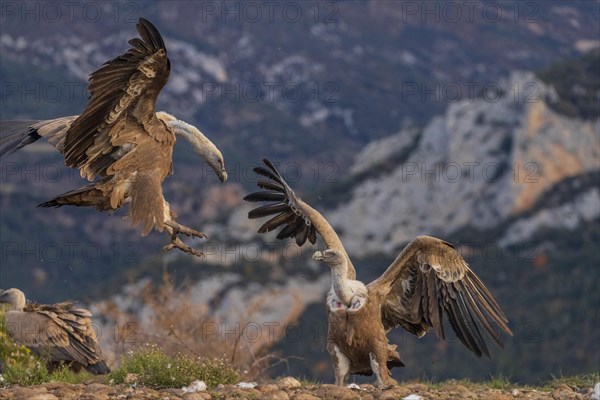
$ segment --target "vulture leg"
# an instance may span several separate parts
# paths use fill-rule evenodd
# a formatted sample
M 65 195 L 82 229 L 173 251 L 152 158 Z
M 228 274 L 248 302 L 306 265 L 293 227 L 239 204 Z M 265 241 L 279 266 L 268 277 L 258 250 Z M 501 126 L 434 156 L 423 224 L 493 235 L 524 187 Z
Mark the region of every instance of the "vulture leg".
M 328 346 L 334 368 L 335 374 L 335 385 L 340 386 L 346 386 L 350 369 L 350 360 L 341 352 L 337 346 L 333 345 L 332 347 Z
M 174 249 L 178 249 L 186 253 L 199 257 L 204 257 L 204 253 L 201 251 L 193 248 L 187 245 L 178 237 L 176 233 L 172 233 L 171 236 L 172 242 L 167 245 L 163 247 L 163 251 L 166 252 Z
M 381 389 L 388 388 L 392 386 L 399 385 L 392 377 L 387 365 L 388 357 L 388 353 L 386 349 L 382 351 L 377 351 L 376 354 L 372 353 L 369 353 L 369 357 L 371 368 L 373 372 L 377 378 L 376 386 Z

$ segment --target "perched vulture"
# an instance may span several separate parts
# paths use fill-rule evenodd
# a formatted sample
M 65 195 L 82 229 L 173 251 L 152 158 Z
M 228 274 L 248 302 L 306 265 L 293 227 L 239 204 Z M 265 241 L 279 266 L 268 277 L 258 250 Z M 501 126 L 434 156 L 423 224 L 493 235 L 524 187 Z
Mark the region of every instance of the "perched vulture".
M 89 103 L 81 115 L 41 121 L 0 121 L 0 156 L 9 154 L 44 137 L 63 154 L 67 166 L 79 169 L 81 176 L 92 183 L 65 193 L 38 206 L 45 207 L 59 207 L 65 205 L 92 206 L 101 211 L 115 210 L 130 202 L 129 215 L 134 226 L 141 223 L 143 237 L 153 229 L 162 232 L 164 228 L 171 237 L 171 242 L 164 250 L 178 249 L 201 257 L 201 252 L 186 245 L 179 239 L 178 234 L 205 238 L 202 233 L 177 223 L 175 217 L 163 195 L 162 182 L 173 170 L 172 156 L 177 134 L 183 136 L 214 171 L 223 183 L 227 178 L 223 156 L 214 144 L 195 127 L 164 112 L 156 112 L 155 106 L 158 95 L 167 82 L 170 72 L 170 64 L 164 42 L 158 30 L 147 20 L 140 18 L 137 29 L 141 37 L 128 41 L 132 48 L 106 63 L 89 76 Z
M 277 236 L 278 240 L 293 237 L 301 247 L 307 240 L 314 245 L 318 234 L 324 239 L 327 250 L 314 252 L 313 259 L 327 264 L 331 268 L 332 286 L 327 296 L 328 318 L 328 349 L 333 362 L 337 385 L 345 385 L 349 374 L 376 375 L 378 387 L 396 384 L 388 369 L 403 365 L 395 346 L 388 343 L 387 332 L 400 326 L 420 338 L 432 327 L 440 339 L 445 339 L 443 321 L 445 315 L 461 342 L 478 357 L 484 355 L 489 358 L 489 352 L 484 338 L 486 334 L 502 348 L 502 342 L 495 326 L 512 336 L 504 313 L 492 295 L 451 244 L 433 237 L 419 236 L 406 246 L 381 277 L 366 285 L 356 279 L 356 272 L 336 232 L 321 214 L 296 196 L 270 161 L 263 160 L 268 168 L 256 167 L 256 173 L 267 178 L 256 183 L 263 191 L 247 195 L 244 200 L 254 202 L 263 201 L 276 202 L 251 210 L 248 217 L 252 219 L 275 215 L 261 226 L 258 232 L 265 233 L 284 226 Z
M 64 362 L 77 371 L 81 366 L 93 374 L 108 374 L 110 370 L 100 356 L 100 350 L 95 332 L 92 326 L 91 314 L 88 310 L 74 307 L 73 302 L 64 302 L 52 305 L 44 305 L 33 303 L 27 303 L 23 291 L 13 288 L 3 291 L 0 295 L 0 302 L 12 305 L 11 309 L 4 315 L 8 334 L 17 344 L 23 345 L 39 356 L 48 357 L 48 363 L 53 366 Z

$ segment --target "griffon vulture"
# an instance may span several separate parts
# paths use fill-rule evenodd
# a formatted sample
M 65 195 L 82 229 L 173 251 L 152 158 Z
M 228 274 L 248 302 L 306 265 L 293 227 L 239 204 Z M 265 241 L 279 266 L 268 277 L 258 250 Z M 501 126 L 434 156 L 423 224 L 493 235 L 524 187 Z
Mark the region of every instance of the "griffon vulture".
M 39 356 L 48 357 L 48 361 L 51 366 L 64 362 L 76 370 L 82 367 L 93 374 L 106 374 L 110 372 L 109 368 L 100 356 L 100 350 L 95 332 L 92 326 L 91 314 L 88 310 L 74 307 L 73 302 L 64 302 L 52 305 L 44 305 L 33 303 L 27 303 L 23 292 L 15 288 L 11 288 L 0 293 L 0 303 L 11 304 L 11 309 L 4 315 L 8 334 L 17 344 L 23 345 Z
M 177 134 L 183 136 L 214 171 L 223 183 L 227 178 L 223 156 L 214 144 L 195 127 L 164 112 L 156 112 L 155 106 L 158 94 L 167 82 L 170 72 L 170 64 L 164 42 L 158 30 L 147 20 L 140 18 L 137 29 L 141 37 L 129 41 L 132 48 L 106 63 L 89 76 L 89 103 L 81 115 L 42 121 L 1 121 L 0 156 L 9 154 L 44 137 L 63 154 L 67 166 L 79 169 L 81 176 L 91 182 L 89 185 L 69 191 L 38 206 L 45 207 L 59 207 L 65 205 L 92 206 L 101 211 L 116 210 L 126 203 L 130 203 L 129 215 L 134 225 L 142 224 L 142 236 L 146 235 L 153 229 L 169 232 L 172 241 L 163 250 L 177 248 L 188 253 L 201 256 L 201 252 L 186 245 L 179 239 L 178 234 L 200 237 L 206 236 L 202 233 L 177 223 L 173 212 L 162 194 L 162 182 L 173 170 L 172 154 Z
M 433 237 L 420 236 L 411 241 L 381 276 L 369 284 L 356 280 L 356 272 L 336 232 L 322 215 L 299 198 L 287 184 L 270 161 L 264 160 L 268 169 L 258 167 L 253 170 L 268 179 L 256 182 L 262 191 L 245 196 L 245 200 L 253 202 L 265 201 L 276 202 L 251 210 L 248 215 L 250 219 L 275 215 L 261 226 L 258 232 L 265 233 L 284 226 L 277 236 L 278 240 L 294 237 L 299 247 L 307 241 L 314 244 L 319 233 L 328 249 L 315 252 L 312 259 L 324 262 L 331 268 L 332 286 L 327 296 L 328 318 L 328 349 L 333 362 L 337 385 L 345 385 L 349 374 L 376 375 L 379 388 L 397 383 L 390 375 L 390 368 L 403 365 L 395 345 L 390 344 L 386 334 L 399 326 L 420 338 L 432 327 L 440 339 L 445 339 L 443 320 L 445 315 L 462 343 L 476 355 L 490 357 L 484 337 L 486 333 L 498 345 L 503 346 L 495 325 L 512 336 L 505 315 L 492 295 L 451 244 Z

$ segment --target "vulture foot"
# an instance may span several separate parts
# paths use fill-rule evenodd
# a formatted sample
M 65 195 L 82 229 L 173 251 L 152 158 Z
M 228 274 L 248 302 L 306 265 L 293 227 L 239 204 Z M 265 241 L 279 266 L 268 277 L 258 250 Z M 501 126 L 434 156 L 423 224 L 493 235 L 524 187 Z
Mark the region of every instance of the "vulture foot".
M 178 249 L 186 253 L 199 257 L 204 257 L 204 253 L 201 251 L 193 248 L 187 245 L 174 233 L 172 236 L 172 242 L 167 245 L 163 247 L 163 251 L 166 252 L 174 249 Z
M 173 221 L 165 221 L 165 225 L 166 225 L 172 229 L 172 235 L 183 234 L 189 237 L 195 237 L 202 238 L 206 239 L 208 237 L 202 232 L 200 232 L 185 226 Z

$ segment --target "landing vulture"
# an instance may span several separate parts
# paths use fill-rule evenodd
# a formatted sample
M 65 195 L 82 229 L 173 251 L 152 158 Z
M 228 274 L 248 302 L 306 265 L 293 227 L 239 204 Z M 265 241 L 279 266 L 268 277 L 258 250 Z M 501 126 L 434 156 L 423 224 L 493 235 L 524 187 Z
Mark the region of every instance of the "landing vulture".
M 178 234 L 196 237 L 206 237 L 202 233 L 179 224 L 163 195 L 162 182 L 173 170 L 172 154 L 177 134 L 183 136 L 215 172 L 222 182 L 227 179 L 223 156 L 214 144 L 196 128 L 164 112 L 156 112 L 155 106 L 158 95 L 167 82 L 170 72 L 170 64 L 164 42 L 158 30 L 147 20 L 140 18 L 137 29 L 141 37 L 128 41 L 132 48 L 106 63 L 89 76 L 89 103 L 81 115 L 42 121 L 0 121 L 0 156 L 9 154 L 44 137 L 63 154 L 67 166 L 79 169 L 81 176 L 91 182 L 86 186 L 69 191 L 39 206 L 44 207 L 59 207 L 65 205 L 92 206 L 101 211 L 115 210 L 130 202 L 129 215 L 134 225 L 142 223 L 142 236 L 147 235 L 153 228 L 161 232 L 165 229 L 171 237 L 171 242 L 164 250 L 178 249 L 201 257 L 201 252 L 186 245 L 179 239 Z
M 435 237 L 419 236 L 410 242 L 388 268 L 381 277 L 366 285 L 356 279 L 356 272 L 338 236 L 324 217 L 296 195 L 270 161 L 263 160 L 267 168 L 257 167 L 254 172 L 266 178 L 257 182 L 262 191 L 245 196 L 245 200 L 253 202 L 266 201 L 275 202 L 249 211 L 249 219 L 275 215 L 260 227 L 259 233 L 269 232 L 283 226 L 276 238 L 295 238 L 299 247 L 307 241 L 314 244 L 318 234 L 324 239 L 327 250 L 314 252 L 313 259 L 327 264 L 331 269 L 332 285 L 327 297 L 328 317 L 328 350 L 333 361 L 337 385 L 345 385 L 349 374 L 376 375 L 379 388 L 396 384 L 389 371 L 393 366 L 404 366 L 394 345 L 389 344 L 387 333 L 399 326 L 421 338 L 432 327 L 440 339 L 445 339 L 443 321 L 445 316 L 462 343 L 477 356 L 491 356 L 483 336 L 489 336 L 498 346 L 503 346 L 496 326 L 506 333 L 513 335 L 507 325 L 507 318 L 492 295 L 451 244 Z
M 11 304 L 11 309 L 4 315 L 8 334 L 16 343 L 27 347 L 38 356 L 47 357 L 50 365 L 65 363 L 76 370 L 82 367 L 93 374 L 108 374 L 110 370 L 100 356 L 100 349 L 98 345 L 96 334 L 92 326 L 91 314 L 87 309 L 75 308 L 72 302 L 64 302 L 52 305 L 44 305 L 33 303 L 27 303 L 23 291 L 13 288 L 0 293 L 0 303 Z

